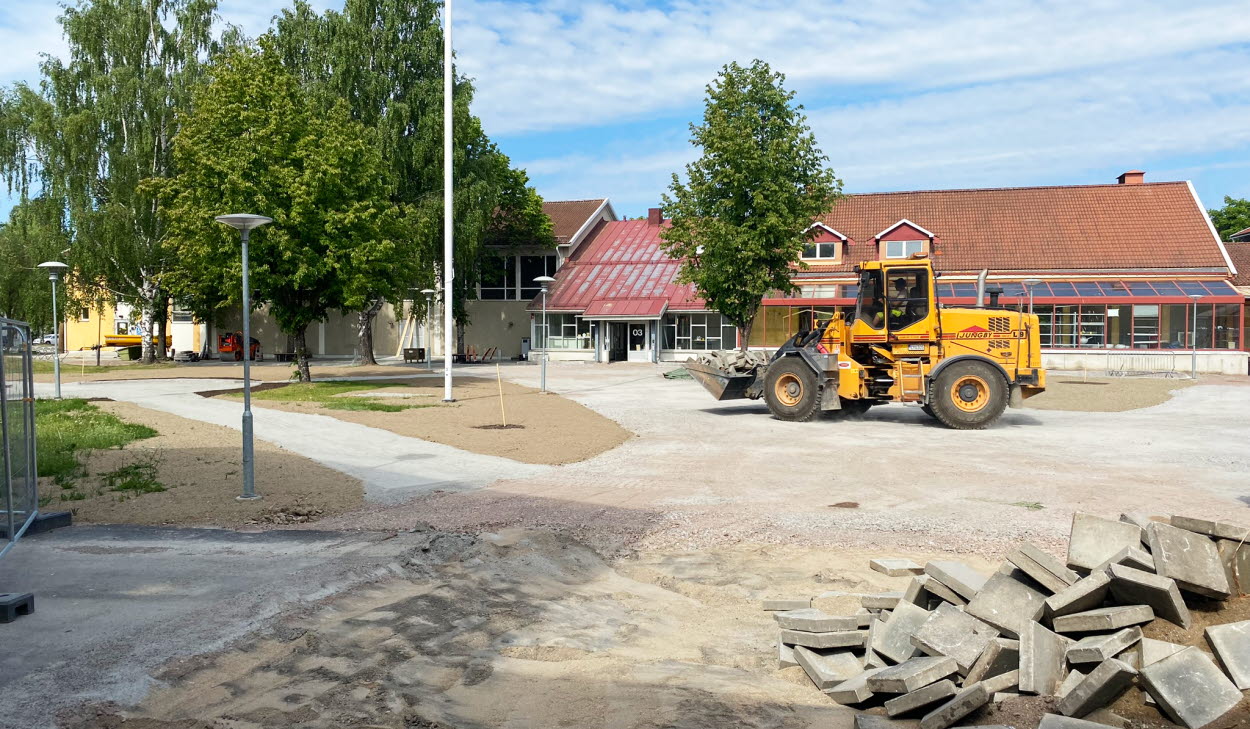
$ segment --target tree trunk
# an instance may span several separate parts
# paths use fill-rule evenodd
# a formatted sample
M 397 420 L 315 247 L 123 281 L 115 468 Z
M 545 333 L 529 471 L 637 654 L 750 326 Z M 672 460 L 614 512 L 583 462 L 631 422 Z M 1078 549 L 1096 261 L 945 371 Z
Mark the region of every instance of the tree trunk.
M 168 356 L 168 342 L 169 320 L 168 312 L 169 298 L 162 293 L 158 298 L 164 310 L 157 314 L 156 337 L 154 348 L 155 359 L 159 361 L 167 360 Z
M 375 317 L 384 303 L 383 299 L 379 298 L 369 307 L 358 312 L 358 363 L 369 365 L 378 365 L 374 355 L 373 324 Z
M 746 352 L 748 348 L 755 317 L 751 317 L 743 325 L 739 327 L 740 335 L 740 343 L 739 347 L 740 351 Z
M 311 377 L 305 336 L 306 328 L 302 328 L 294 334 L 295 351 L 294 351 L 298 373 L 299 382 L 311 382 Z
M 458 354 L 467 352 L 466 351 L 464 339 L 465 339 L 465 324 L 459 321 L 455 321 L 456 341 L 456 353 Z
M 155 284 L 149 281 L 145 280 L 139 291 L 140 327 L 142 347 L 142 363 L 152 365 L 155 361 L 155 355 L 153 334 L 157 293 L 157 288 Z

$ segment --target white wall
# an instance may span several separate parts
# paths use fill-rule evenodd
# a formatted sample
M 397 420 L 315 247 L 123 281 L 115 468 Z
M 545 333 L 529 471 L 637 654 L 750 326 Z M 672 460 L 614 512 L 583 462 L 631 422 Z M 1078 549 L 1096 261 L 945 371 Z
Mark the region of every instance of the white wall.
M 1063 350 L 1049 351 L 1043 350 L 1043 366 L 1049 370 L 1087 371 L 1103 375 L 1109 372 L 1125 370 L 1141 372 L 1174 372 L 1180 374 L 1189 374 L 1192 366 L 1192 352 L 1187 350 L 1162 351 L 1152 350 Z M 1220 352 L 1199 350 L 1197 357 L 1198 373 L 1213 374 L 1246 375 L 1250 353 L 1239 351 Z

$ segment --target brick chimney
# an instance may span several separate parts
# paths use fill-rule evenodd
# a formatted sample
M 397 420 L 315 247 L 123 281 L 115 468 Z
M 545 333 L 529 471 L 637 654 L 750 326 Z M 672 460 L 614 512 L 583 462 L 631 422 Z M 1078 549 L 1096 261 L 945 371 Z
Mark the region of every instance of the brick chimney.
M 659 226 L 663 220 L 662 214 L 660 208 L 649 208 L 648 213 L 648 224 L 654 226 Z
M 1144 171 L 1138 170 L 1131 170 L 1123 173 L 1117 177 L 1118 184 L 1142 184 L 1144 181 Z

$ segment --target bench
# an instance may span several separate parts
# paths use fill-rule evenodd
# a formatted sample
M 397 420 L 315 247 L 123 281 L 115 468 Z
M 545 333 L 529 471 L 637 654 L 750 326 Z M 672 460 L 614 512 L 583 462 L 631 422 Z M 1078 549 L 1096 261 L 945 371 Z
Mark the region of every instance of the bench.
M 421 347 L 422 348 L 403 348 L 403 357 L 405 363 L 420 362 L 425 362 L 425 348 Z

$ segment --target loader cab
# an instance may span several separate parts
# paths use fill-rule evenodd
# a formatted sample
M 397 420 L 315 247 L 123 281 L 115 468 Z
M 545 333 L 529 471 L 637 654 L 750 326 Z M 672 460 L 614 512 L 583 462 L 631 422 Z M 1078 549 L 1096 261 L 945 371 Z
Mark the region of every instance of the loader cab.
M 874 341 L 927 340 L 929 333 L 935 330 L 932 321 L 935 312 L 932 270 L 926 261 L 908 261 L 868 264 L 859 271 L 859 292 L 852 329 L 856 339 L 869 342 Z

